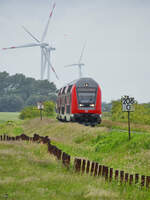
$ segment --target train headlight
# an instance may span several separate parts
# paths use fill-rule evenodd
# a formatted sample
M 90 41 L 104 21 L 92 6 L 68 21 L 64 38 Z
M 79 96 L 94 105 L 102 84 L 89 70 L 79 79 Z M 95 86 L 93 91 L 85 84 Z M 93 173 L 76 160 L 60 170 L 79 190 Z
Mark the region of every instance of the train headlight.
M 81 107 L 85 106 L 83 104 L 79 104 L 80 108 Z
M 90 107 L 94 107 L 95 105 L 94 104 L 90 104 Z

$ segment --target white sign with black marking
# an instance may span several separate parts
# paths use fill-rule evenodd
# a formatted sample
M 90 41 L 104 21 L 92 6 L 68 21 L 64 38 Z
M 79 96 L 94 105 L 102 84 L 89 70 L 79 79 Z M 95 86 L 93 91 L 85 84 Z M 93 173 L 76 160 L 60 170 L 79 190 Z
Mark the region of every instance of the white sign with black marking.
M 129 112 L 134 111 L 134 105 L 135 101 L 133 97 L 125 96 L 123 97 L 122 98 L 122 111 Z

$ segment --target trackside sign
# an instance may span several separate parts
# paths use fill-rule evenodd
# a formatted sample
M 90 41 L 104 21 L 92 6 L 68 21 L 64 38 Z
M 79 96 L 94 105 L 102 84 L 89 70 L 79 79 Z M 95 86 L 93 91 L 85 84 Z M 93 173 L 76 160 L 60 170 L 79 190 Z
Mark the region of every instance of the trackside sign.
M 124 95 L 121 99 L 122 103 L 122 111 L 127 112 L 133 112 L 134 110 L 134 105 L 135 101 L 133 97 L 125 96 Z

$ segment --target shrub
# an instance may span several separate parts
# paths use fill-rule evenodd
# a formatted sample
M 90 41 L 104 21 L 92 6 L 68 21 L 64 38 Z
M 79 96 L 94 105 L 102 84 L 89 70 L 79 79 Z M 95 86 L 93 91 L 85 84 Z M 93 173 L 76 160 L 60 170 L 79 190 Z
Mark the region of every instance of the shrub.
M 32 106 L 27 106 L 29 107 L 25 107 L 21 112 L 19 116 L 20 119 L 24 119 L 38 117 L 39 115 L 39 111 L 36 107 Z
M 40 113 L 36 106 L 27 106 L 29 107 L 25 107 L 21 112 L 19 116 L 20 119 L 25 119 L 39 117 L 40 115 Z M 50 116 L 53 116 L 55 111 L 55 106 L 54 102 L 48 101 L 47 101 L 43 103 L 44 105 L 44 109 L 42 113 L 43 116 L 48 116 L 46 117 Z
M 131 122 L 137 123 L 146 124 L 150 125 L 150 107 L 148 105 L 150 104 L 135 104 L 134 107 L 135 107 L 135 111 L 133 112 L 131 112 L 130 116 Z M 127 122 L 128 121 L 128 117 L 127 112 L 122 112 L 122 105 L 120 100 L 116 101 L 113 101 L 112 104 L 112 120 L 115 121 Z

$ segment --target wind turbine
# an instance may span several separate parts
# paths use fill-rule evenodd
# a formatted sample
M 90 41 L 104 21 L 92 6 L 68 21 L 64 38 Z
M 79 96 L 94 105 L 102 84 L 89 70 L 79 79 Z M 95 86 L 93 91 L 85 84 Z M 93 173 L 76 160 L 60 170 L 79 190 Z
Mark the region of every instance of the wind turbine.
M 53 12 L 55 8 L 55 3 L 54 3 L 51 11 L 46 25 L 44 31 L 42 35 L 41 40 L 37 39 L 28 29 L 23 26 L 24 31 L 30 35 L 36 42 L 18 46 L 14 46 L 6 48 L 3 48 L 3 50 L 12 49 L 22 48 L 31 47 L 39 46 L 41 49 L 41 81 L 42 79 L 43 81 L 46 68 L 47 68 L 47 78 L 50 82 L 50 68 L 54 72 L 57 79 L 59 79 L 50 61 L 51 53 L 51 51 L 53 51 L 56 49 L 52 47 L 47 43 L 45 42 L 44 41 L 46 37 L 46 33 L 47 34 L 50 21 L 51 18 L 53 14 Z
M 81 63 L 82 57 L 83 57 L 83 53 L 85 48 L 86 43 L 85 43 L 82 49 L 80 57 L 78 63 L 71 64 L 69 65 L 64 66 L 67 67 L 77 66 L 79 69 L 79 78 L 83 77 L 82 76 L 82 69 L 81 69 L 83 65 L 84 67 L 84 63 Z

